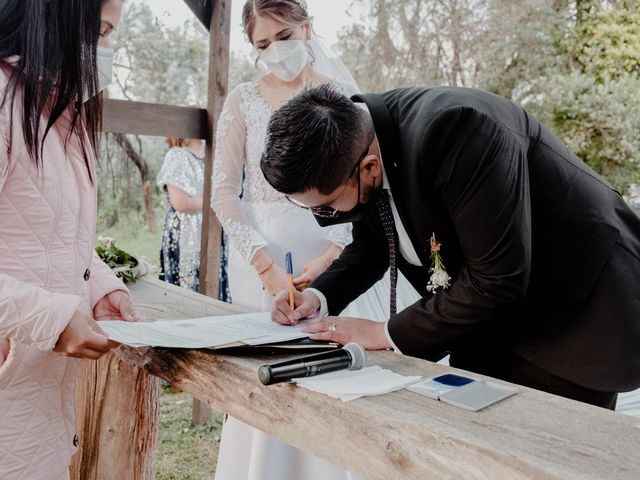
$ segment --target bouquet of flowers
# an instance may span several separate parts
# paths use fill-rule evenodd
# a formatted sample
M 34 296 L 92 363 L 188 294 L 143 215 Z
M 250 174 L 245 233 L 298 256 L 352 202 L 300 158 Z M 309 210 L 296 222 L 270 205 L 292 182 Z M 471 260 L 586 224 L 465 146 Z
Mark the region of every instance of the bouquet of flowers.
M 107 237 L 99 237 L 95 250 L 98 255 L 113 271 L 118 277 L 122 279 L 124 283 L 135 283 L 137 277 L 143 274 L 139 260 L 129 253 L 122 250 L 117 247 L 113 238 Z

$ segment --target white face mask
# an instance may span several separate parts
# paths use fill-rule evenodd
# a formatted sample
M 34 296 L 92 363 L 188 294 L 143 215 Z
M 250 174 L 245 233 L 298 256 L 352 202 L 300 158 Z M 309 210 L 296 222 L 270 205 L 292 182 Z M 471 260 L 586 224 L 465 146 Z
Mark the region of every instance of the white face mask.
M 98 80 L 98 93 L 109 86 L 112 82 L 113 69 L 114 51 L 112 48 L 97 46 L 97 58 Z
M 96 52 L 97 59 L 98 81 L 96 94 L 97 94 L 105 89 L 112 83 L 114 51 L 112 48 L 104 47 L 98 45 Z M 85 103 L 89 98 L 89 94 L 85 92 L 83 100 Z
M 275 76 L 284 81 L 291 81 L 298 77 L 308 62 L 309 57 L 304 40 L 283 40 L 271 43 L 268 48 L 263 51 L 259 57 L 260 62 L 265 66 L 267 71 L 273 73 Z

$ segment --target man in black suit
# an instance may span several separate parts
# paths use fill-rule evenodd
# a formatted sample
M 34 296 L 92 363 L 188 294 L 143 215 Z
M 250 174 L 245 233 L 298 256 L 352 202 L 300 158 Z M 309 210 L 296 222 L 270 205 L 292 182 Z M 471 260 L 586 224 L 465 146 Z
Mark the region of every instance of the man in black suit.
M 397 266 L 424 298 L 397 314 L 392 293 L 390 320 L 381 324 L 364 319 L 324 317 L 307 326 L 314 338 L 359 343 L 370 349 L 396 348 L 405 354 L 436 361 L 450 351 L 451 365 L 608 408 L 614 408 L 618 392 L 640 387 L 640 221 L 619 194 L 522 108 L 498 96 L 477 90 L 445 87 L 400 89 L 381 94 L 356 95 L 350 100 L 326 85 L 304 91 L 276 112 L 270 123 L 261 167 L 268 182 L 299 206 L 310 209 L 321 225 L 353 221 L 353 241 L 338 258 L 306 291 L 295 295 L 295 312 L 289 308 L 285 291 L 275 299 L 272 315 L 275 322 L 292 323 L 311 314 L 336 315 L 391 269 L 393 293 Z M 430 239 L 440 244 L 441 280 L 427 292 L 433 261 Z

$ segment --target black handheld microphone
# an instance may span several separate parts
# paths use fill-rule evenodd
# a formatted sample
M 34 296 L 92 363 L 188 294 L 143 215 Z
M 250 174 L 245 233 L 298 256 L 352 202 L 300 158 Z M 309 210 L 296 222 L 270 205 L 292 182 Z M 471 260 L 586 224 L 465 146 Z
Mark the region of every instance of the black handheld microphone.
M 358 344 L 354 343 L 349 343 L 341 349 L 307 356 L 294 359 L 269 365 L 263 365 L 259 367 L 258 376 L 261 382 L 265 385 L 269 385 L 289 381 L 294 378 L 307 377 L 345 369 L 352 370 L 357 370 L 362 368 L 365 364 L 367 359 L 365 350 Z

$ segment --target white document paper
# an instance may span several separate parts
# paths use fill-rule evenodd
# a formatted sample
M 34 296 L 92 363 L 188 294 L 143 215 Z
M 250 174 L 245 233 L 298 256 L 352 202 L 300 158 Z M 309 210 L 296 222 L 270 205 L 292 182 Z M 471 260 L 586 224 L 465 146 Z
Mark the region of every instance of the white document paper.
M 381 395 L 402 389 L 421 380 L 421 376 L 403 376 L 377 366 L 371 366 L 359 370 L 351 371 L 345 370 L 309 377 L 293 379 L 299 386 L 340 399 L 345 402 L 365 396 Z
M 240 345 L 255 345 L 307 338 L 309 334 L 301 333 L 302 323 L 292 326 L 285 326 L 273 323 L 269 312 L 252 313 L 169 320 L 160 320 L 152 322 L 100 321 L 99 325 L 106 332 L 110 339 L 120 343 L 132 346 L 148 346 L 172 348 L 219 348 Z

